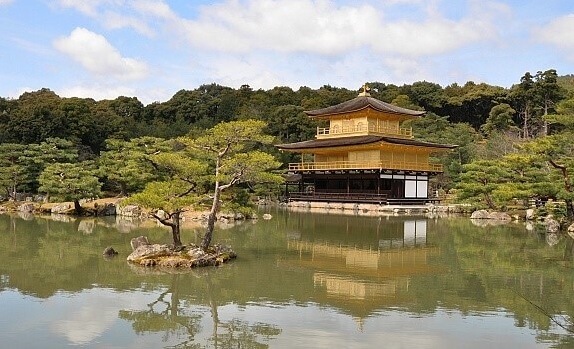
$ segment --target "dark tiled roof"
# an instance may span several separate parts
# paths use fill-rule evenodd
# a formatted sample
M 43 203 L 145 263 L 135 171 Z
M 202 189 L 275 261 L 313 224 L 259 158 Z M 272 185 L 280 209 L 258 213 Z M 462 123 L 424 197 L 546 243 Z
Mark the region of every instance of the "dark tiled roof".
M 320 109 L 305 112 L 308 116 L 313 117 L 332 115 L 357 111 L 370 107 L 378 111 L 409 116 L 419 117 L 425 114 L 425 111 L 417 111 L 404 108 L 393 105 L 368 96 L 360 96 L 351 100 L 332 106 Z
M 452 149 L 457 147 L 457 145 L 440 144 L 410 139 L 396 138 L 385 136 L 365 135 L 367 136 L 361 136 L 345 137 L 326 139 L 317 139 L 294 143 L 277 145 L 275 146 L 281 150 L 300 150 L 321 148 L 349 146 L 370 144 L 380 142 L 384 142 L 396 144 L 417 146 L 433 148 Z
M 384 137 L 378 136 L 368 135 L 366 136 L 342 137 L 338 138 L 324 139 L 317 139 L 299 142 L 295 143 L 285 144 L 276 145 L 277 148 L 284 150 L 292 150 L 334 147 L 369 144 L 379 142 Z
M 383 137 L 383 140 L 386 142 L 395 144 L 410 145 L 427 147 L 440 148 L 449 149 L 453 149 L 458 147 L 458 145 L 444 144 L 435 143 L 410 139 L 399 138 L 387 137 Z

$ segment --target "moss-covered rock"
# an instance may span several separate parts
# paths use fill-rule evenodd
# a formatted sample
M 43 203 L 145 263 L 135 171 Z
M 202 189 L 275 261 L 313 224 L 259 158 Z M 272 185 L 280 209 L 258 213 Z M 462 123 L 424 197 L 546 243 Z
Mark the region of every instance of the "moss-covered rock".
M 207 251 L 203 251 L 199 246 L 192 244 L 176 248 L 167 245 L 153 244 L 143 245 L 136 248 L 127 258 L 129 262 L 148 267 L 179 268 L 191 268 L 205 266 L 216 266 L 229 261 L 237 257 L 236 253 L 230 248 L 226 246 L 216 245 L 210 246 Z

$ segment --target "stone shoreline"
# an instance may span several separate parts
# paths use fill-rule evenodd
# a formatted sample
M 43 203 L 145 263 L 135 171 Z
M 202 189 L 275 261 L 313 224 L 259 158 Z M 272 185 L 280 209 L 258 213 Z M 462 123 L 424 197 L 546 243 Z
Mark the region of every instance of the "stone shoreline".
M 125 218 L 146 220 L 149 219 L 156 220 L 150 216 L 150 210 L 148 210 L 136 205 L 122 205 L 121 203 L 124 198 L 108 198 L 104 199 L 88 200 L 81 201 L 82 213 L 79 217 L 95 217 L 116 216 Z M 73 202 L 43 203 L 26 201 L 20 202 L 9 201 L 0 204 L 0 212 L 17 212 L 26 214 L 47 215 L 59 215 L 76 216 Z M 208 211 L 188 209 L 181 214 L 182 221 L 202 222 L 207 220 Z M 220 212 L 218 215 L 218 221 L 225 223 L 230 223 L 256 217 L 246 217 L 239 213 Z M 158 211 L 161 216 L 163 211 Z
M 433 204 L 419 205 L 398 205 L 376 204 L 351 203 L 331 202 L 291 201 L 282 205 L 292 211 L 299 212 L 327 213 L 368 216 L 394 215 L 398 215 L 402 214 L 407 215 L 444 214 L 466 214 L 470 215 L 473 210 L 473 206 L 461 204 L 451 205 L 437 205 Z

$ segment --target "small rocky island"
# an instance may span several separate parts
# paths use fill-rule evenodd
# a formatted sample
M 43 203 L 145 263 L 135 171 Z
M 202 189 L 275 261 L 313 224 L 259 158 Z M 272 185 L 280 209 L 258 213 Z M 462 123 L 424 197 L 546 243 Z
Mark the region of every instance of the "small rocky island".
M 129 262 L 143 266 L 150 267 L 189 268 L 208 266 L 216 266 L 229 261 L 237 257 L 236 253 L 229 247 L 220 245 L 215 245 L 211 246 L 205 251 L 195 244 L 190 244 L 176 247 L 164 244 L 150 244 L 148 240 L 144 235 L 131 240 L 133 252 L 126 258 Z

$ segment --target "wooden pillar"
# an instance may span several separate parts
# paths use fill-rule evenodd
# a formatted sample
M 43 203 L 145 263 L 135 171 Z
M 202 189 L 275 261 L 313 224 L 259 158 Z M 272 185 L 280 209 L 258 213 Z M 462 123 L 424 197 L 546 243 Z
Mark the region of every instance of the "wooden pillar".
M 347 183 L 346 193 L 349 194 L 350 192 L 350 175 L 348 172 L 346 178 L 347 178 L 347 182 L 346 185 Z

